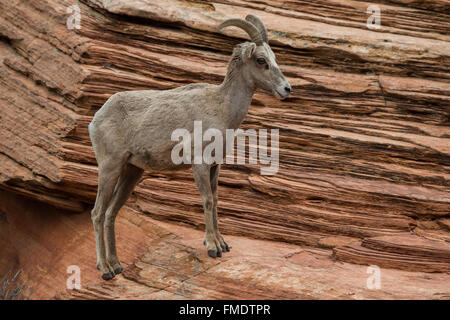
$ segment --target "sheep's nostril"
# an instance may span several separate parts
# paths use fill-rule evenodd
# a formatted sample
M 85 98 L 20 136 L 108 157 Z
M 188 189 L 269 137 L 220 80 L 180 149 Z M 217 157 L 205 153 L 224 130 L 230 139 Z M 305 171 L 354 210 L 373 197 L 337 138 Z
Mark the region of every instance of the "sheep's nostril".
M 291 89 L 292 88 L 287 86 L 284 88 L 286 92 L 290 93 Z

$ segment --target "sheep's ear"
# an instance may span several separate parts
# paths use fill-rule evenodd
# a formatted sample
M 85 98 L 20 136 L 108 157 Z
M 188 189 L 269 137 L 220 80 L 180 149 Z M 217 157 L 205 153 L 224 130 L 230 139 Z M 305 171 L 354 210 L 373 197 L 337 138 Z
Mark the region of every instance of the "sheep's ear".
M 244 51 L 242 54 L 243 54 L 243 58 L 245 61 L 251 58 L 255 52 L 257 46 L 256 44 L 252 42 Z

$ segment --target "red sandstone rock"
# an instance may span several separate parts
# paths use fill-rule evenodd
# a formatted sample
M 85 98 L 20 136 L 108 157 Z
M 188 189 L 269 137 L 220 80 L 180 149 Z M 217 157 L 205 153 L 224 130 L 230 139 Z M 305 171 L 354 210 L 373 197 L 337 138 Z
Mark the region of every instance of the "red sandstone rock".
M 397 268 L 410 271 L 441 272 L 446 272 L 450 271 L 450 245 L 448 242 L 429 239 L 415 235 L 409 234 L 401 234 L 392 236 L 384 236 L 369 238 L 365 238 L 360 245 L 347 245 L 336 247 L 334 251 L 338 259 L 345 261 L 367 264 L 372 264 L 384 267 L 393 268 Z
M 293 87 L 293 96 L 281 102 L 259 91 L 242 128 L 280 128 L 280 170 L 276 176 L 261 176 L 257 165 L 225 165 L 220 176 L 219 209 L 221 230 L 227 235 L 277 241 L 317 248 L 334 248 L 336 258 L 350 262 L 429 272 L 448 270 L 447 251 L 442 245 L 408 244 L 424 237 L 440 243 L 449 242 L 450 183 L 450 145 L 449 26 L 448 4 L 444 1 L 386 1 L 381 5 L 382 29 L 378 31 L 366 28 L 368 2 L 356 1 L 297 2 L 276 0 L 253 2 L 234 0 L 212 1 L 129 1 L 83 0 L 81 4 L 81 29 L 68 30 L 66 26 L 68 0 L 45 0 L 37 2 L 19 0 L 0 2 L 0 190 L 3 199 L 9 199 L 11 192 L 20 196 L 18 202 L 28 204 L 31 199 L 54 206 L 52 225 L 63 235 L 66 222 L 88 231 L 87 213 L 95 198 L 98 171 L 86 127 L 95 112 L 112 93 L 124 90 L 171 88 L 193 82 L 219 83 L 223 78 L 232 48 L 247 37 L 241 31 L 231 28 L 223 34 L 217 32 L 216 25 L 226 18 L 257 14 L 268 26 L 270 40 L 280 65 Z M 126 205 L 157 220 L 203 229 L 203 218 L 201 203 L 190 172 L 167 175 L 147 172 Z M 33 243 L 33 223 L 20 221 L 23 214 L 12 208 L 3 210 L 5 217 L 0 241 L 7 244 L 0 253 L 2 261 L 19 261 L 31 280 L 38 274 L 21 243 Z M 50 233 L 36 242 L 49 261 L 63 254 L 64 247 Z M 134 280 L 120 279 L 130 287 L 110 293 L 114 297 L 173 297 L 177 295 L 164 290 L 133 296 Z M 95 273 L 86 259 L 94 254 L 93 237 L 87 237 L 76 257 L 86 263 L 87 275 Z M 203 284 L 190 291 L 202 297 L 228 297 L 228 293 L 219 293 Z M 273 297 L 308 297 L 308 290 L 274 291 Z M 57 269 L 48 274 L 59 280 L 46 286 L 53 293 L 60 289 L 63 271 Z M 300 253 L 290 258 L 315 265 L 316 259 Z M 124 233 L 132 232 L 127 223 L 135 214 L 129 214 L 121 223 Z M 15 240 L 11 229 L 23 226 L 25 231 Z M 334 291 L 323 296 L 346 298 L 345 293 Z M 241 265 L 248 273 L 260 260 Z M 255 296 L 264 297 L 274 289 L 269 286 Z M 86 221 L 78 225 L 80 217 L 67 212 L 82 212 Z M 35 283 L 38 292 L 32 297 L 44 297 L 42 287 Z M 239 281 L 228 284 L 230 292 L 239 288 Z M 30 221 L 40 220 L 40 213 L 30 213 Z M 126 259 L 143 256 L 128 250 Z M 413 284 L 409 293 L 397 295 L 415 298 Z M 139 246 L 139 240 L 128 239 L 130 247 Z M 138 269 L 129 265 L 129 278 Z M 230 269 L 239 267 L 236 261 L 229 265 Z M 373 294 L 355 294 L 369 299 Z M 399 270 L 391 274 L 402 278 Z
M 333 260 L 329 250 L 307 249 L 291 244 L 254 240 L 238 236 L 228 236 L 227 240 L 233 249 L 220 259 L 208 259 L 202 243 L 203 233 L 189 228 L 153 221 L 160 227 L 170 231 L 171 235 L 152 241 L 147 251 L 141 256 L 119 276 L 109 282 L 99 281 L 91 283 L 78 291 L 67 291 L 56 296 L 61 299 L 291 299 L 450 299 L 450 290 L 447 283 L 450 279 L 448 274 L 440 273 L 428 274 L 395 270 L 381 267 L 381 288 L 373 291 L 367 287 L 367 267 Z

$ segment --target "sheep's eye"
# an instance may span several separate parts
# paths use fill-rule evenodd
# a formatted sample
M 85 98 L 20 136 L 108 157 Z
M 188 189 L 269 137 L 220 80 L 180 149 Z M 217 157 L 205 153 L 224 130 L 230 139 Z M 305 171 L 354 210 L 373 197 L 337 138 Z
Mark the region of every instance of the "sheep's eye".
M 257 61 L 257 63 L 261 65 L 266 64 L 266 62 L 264 58 L 258 58 Z

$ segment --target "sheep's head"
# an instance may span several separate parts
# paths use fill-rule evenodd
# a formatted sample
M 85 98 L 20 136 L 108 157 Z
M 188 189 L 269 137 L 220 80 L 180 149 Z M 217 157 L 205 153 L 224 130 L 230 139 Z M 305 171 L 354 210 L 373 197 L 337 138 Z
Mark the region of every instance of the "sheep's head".
M 242 58 L 244 62 L 245 73 L 256 86 L 261 89 L 271 91 L 277 98 L 281 99 L 290 95 L 291 87 L 278 66 L 273 52 L 268 43 L 267 31 L 264 25 L 260 19 L 253 15 L 247 15 L 246 20 L 238 19 L 230 19 L 225 21 L 218 26 L 219 30 L 226 27 L 231 26 L 239 27 L 248 33 L 252 41 L 249 45 L 244 47 L 242 54 Z

